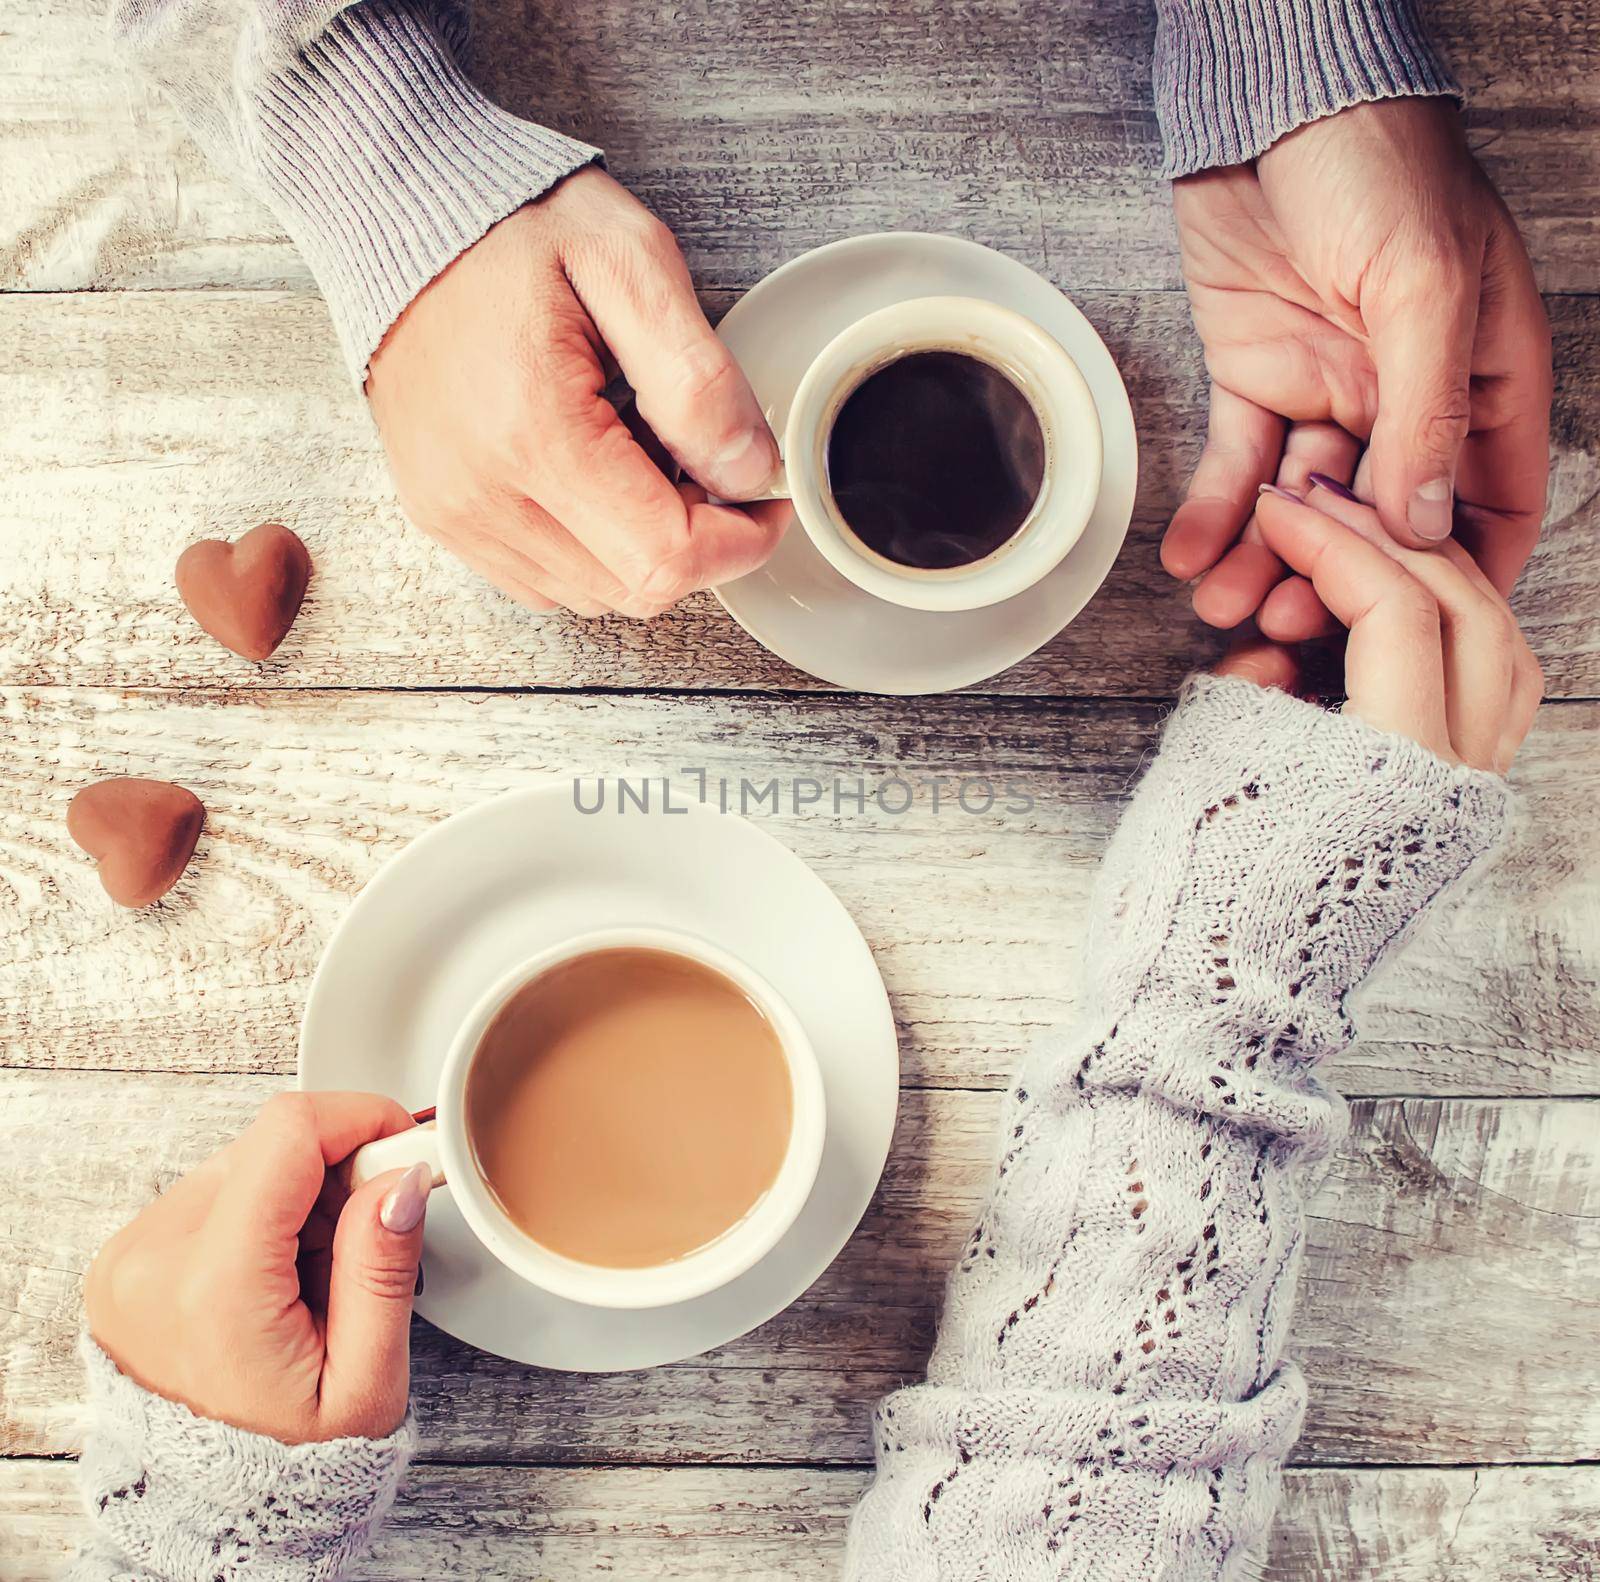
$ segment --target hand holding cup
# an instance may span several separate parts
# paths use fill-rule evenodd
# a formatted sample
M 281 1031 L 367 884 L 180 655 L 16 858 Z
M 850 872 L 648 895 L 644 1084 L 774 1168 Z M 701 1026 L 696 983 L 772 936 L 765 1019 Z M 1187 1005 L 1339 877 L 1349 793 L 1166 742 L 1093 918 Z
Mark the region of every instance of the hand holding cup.
M 284 1093 L 270 1099 L 246 1131 L 159 1197 L 104 1245 L 86 1275 L 85 1302 L 90 1334 L 123 1373 L 152 1392 L 184 1404 L 200 1415 L 289 1443 L 389 1435 L 405 1417 L 409 1388 L 409 1330 L 429 1181 L 426 1170 L 391 1171 L 347 1195 L 333 1168 L 362 1145 L 413 1126 L 411 1116 L 391 1099 L 361 1093 Z

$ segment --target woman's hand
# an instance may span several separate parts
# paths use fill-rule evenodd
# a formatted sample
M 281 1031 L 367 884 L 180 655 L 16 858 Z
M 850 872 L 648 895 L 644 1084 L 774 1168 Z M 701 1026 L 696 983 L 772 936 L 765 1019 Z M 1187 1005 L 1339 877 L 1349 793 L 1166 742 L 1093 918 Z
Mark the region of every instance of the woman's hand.
M 1372 508 L 1352 498 L 1342 486 L 1314 478 L 1305 502 L 1273 490 L 1262 493 L 1256 512 L 1264 546 L 1309 583 L 1321 603 L 1349 630 L 1345 659 L 1346 711 L 1380 729 L 1412 738 L 1445 760 L 1504 774 L 1532 725 L 1543 691 L 1543 675 L 1504 598 L 1470 556 L 1454 542 L 1429 551 L 1413 551 L 1394 544 Z M 1288 689 L 1293 684 L 1294 662 L 1286 650 L 1271 642 L 1238 648 L 1218 670 Z
M 411 1116 L 391 1099 L 356 1093 L 284 1093 L 270 1100 L 247 1130 L 156 1200 L 103 1247 L 86 1276 L 85 1301 L 90 1333 L 122 1372 L 150 1391 L 187 1405 L 197 1414 L 290 1443 L 390 1434 L 404 1419 L 409 1391 L 409 1327 L 429 1181 L 425 1165 L 377 1178 L 348 1197 L 329 1170 L 364 1143 L 411 1126 Z
M 1456 533 L 1500 592 L 1508 592 L 1535 542 L 1545 505 L 1551 377 L 1549 331 L 1527 255 L 1504 206 L 1466 149 L 1456 110 L 1442 99 L 1397 99 L 1355 107 L 1298 128 L 1250 164 L 1201 173 L 1174 184 L 1174 203 L 1192 309 L 1213 382 L 1208 440 L 1188 492 L 1165 537 L 1162 562 L 1179 579 L 1203 578 L 1194 594 L 1195 611 L 1214 626 L 1233 626 L 1256 612 L 1263 633 L 1288 642 L 1316 635 L 1328 620 L 1304 579 L 1285 577 L 1253 517 L 1258 486 L 1271 481 L 1298 492 L 1312 470 L 1350 483 L 1365 444 L 1358 485 L 1397 542 L 1419 548 Z
M 700 310 L 686 266 L 670 231 L 603 171 L 592 167 L 567 177 L 554 191 L 505 218 L 442 272 L 404 311 L 372 359 L 367 389 L 404 508 L 411 520 L 505 592 L 536 610 L 563 605 L 582 615 L 653 616 L 690 592 L 738 577 L 767 559 L 789 518 L 787 502 L 740 509 L 708 505 L 702 490 L 673 487 L 602 395 L 618 365 L 637 393 L 639 413 L 692 480 L 726 498 L 749 498 L 770 481 L 778 465 L 778 448 L 745 377 Z

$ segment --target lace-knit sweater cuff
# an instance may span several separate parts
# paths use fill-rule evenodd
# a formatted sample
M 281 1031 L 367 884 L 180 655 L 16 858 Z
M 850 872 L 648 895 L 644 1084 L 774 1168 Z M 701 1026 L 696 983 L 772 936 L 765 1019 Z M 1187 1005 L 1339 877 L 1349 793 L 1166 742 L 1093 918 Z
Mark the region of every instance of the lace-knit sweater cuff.
M 1275 1504 L 1280 1465 L 1297 1432 L 1304 1387 L 1284 1353 L 1304 1232 L 1305 1200 L 1339 1127 L 1340 1106 L 1307 1068 L 1349 1037 L 1344 1001 L 1406 925 L 1500 836 L 1511 800 L 1503 781 L 1441 762 L 1412 743 L 1244 681 L 1193 680 L 1108 851 L 1092 911 L 1087 1007 L 1080 1026 L 1036 1052 L 1002 1109 L 1002 1152 L 982 1214 L 951 1278 L 927 1384 L 891 1395 L 877 1417 L 878 1478 L 851 1525 L 850 1578 L 919 1582 L 984 1573 L 1054 1582 L 1193 1582 L 1239 1574 L 1239 1557 L 1262 1537 Z
M 305 1582 L 329 1582 L 363 1551 L 390 1504 L 416 1441 L 410 1420 L 385 1439 L 348 1438 L 293 1446 L 212 1421 L 142 1388 L 124 1375 L 87 1335 L 80 1347 L 87 1372 L 91 1417 L 79 1474 L 93 1529 L 91 1541 L 69 1572 L 73 1582 L 96 1582 L 105 1578 L 159 1578 L 161 1582 L 208 1582 L 241 1574 Z
M 1090 922 L 1091 993 L 1111 1010 L 1137 1006 L 1161 1023 L 1160 1040 L 1178 1061 L 1189 1051 L 1248 1041 L 1266 1030 L 1297 1060 L 1315 1059 L 1350 1039 L 1345 1000 L 1410 924 L 1505 833 L 1515 799 L 1503 778 L 1443 761 L 1416 743 L 1278 691 L 1203 675 L 1188 682 L 1155 761 L 1112 839 L 1100 875 Z
M 1090 1390 L 1013 1390 L 978 1393 L 931 1385 L 902 1390 L 885 1400 L 874 1420 L 878 1474 L 852 1521 L 846 1573 L 850 1582 L 936 1582 L 988 1575 L 1014 1582 L 1194 1582 L 1225 1575 L 1228 1556 L 1266 1529 L 1277 1501 L 1281 1465 L 1299 1432 L 1305 1395 L 1299 1374 L 1290 1370 L 1242 1403 L 1137 1402 Z

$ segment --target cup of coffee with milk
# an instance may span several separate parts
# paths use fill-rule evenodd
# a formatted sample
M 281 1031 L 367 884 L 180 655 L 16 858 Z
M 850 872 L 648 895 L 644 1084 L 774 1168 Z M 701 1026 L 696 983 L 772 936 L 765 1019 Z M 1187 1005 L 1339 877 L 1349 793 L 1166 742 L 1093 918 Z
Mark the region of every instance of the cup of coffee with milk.
M 782 428 L 783 469 L 764 498 L 790 498 L 802 528 L 835 570 L 872 595 L 909 608 L 934 611 L 974 610 L 1016 596 L 1053 571 L 1082 535 L 1101 489 L 1102 439 L 1097 407 L 1085 379 L 1069 354 L 1039 325 L 1009 309 L 983 299 L 940 295 L 899 303 L 857 319 L 823 348 L 802 377 Z
M 348 1166 L 352 1186 L 395 1168 L 425 1162 L 451 1193 L 476 1238 L 508 1269 L 546 1292 L 596 1307 L 644 1309 L 691 1300 L 729 1283 L 761 1260 L 794 1224 L 816 1180 L 826 1128 L 823 1080 L 805 1029 L 775 989 L 735 955 L 693 935 L 669 929 L 634 927 L 595 931 L 536 954 L 491 986 L 463 1021 L 443 1065 L 432 1119 L 361 1148 Z

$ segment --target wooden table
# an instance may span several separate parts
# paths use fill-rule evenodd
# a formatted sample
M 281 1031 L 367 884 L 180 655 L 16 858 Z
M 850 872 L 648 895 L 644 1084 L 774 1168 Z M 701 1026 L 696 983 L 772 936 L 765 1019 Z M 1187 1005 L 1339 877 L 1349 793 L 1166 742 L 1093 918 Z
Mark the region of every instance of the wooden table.
M 96 0 L 8 0 L 0 24 L 0 760 L 0 1452 L 0 1579 L 52 1576 L 74 1538 L 80 1272 L 100 1240 L 292 1079 L 296 1025 L 313 966 L 353 894 L 384 859 L 450 812 L 544 774 L 695 764 L 732 776 L 978 773 L 1025 783 L 1036 799 L 1025 817 L 801 813 L 773 825 L 838 890 L 878 952 L 902 1032 L 903 1115 L 884 1186 L 852 1246 L 802 1302 L 741 1342 L 677 1366 L 617 1377 L 546 1376 L 467 1349 L 418 1324 L 415 1380 L 426 1453 L 364 1577 L 821 1578 L 835 1574 L 847 1510 L 865 1482 L 871 1400 L 923 1367 L 938 1290 L 985 1180 L 996 1099 L 1029 1039 L 1073 1010 L 1085 897 L 1102 844 L 1183 672 L 1215 647 L 1156 564 L 1155 543 L 1198 450 L 1204 397 L 1147 106 L 1151 23 L 1142 0 L 836 1 L 500 6 L 479 31 L 480 74 L 502 99 L 606 145 L 614 170 L 676 227 L 713 312 L 786 257 L 839 235 L 897 226 L 968 234 L 1024 258 L 1073 293 L 1123 364 L 1142 432 L 1143 485 L 1125 554 L 1093 606 L 1047 651 L 968 695 L 899 702 L 829 692 L 757 649 L 705 595 L 651 626 L 531 618 L 489 592 L 400 521 L 375 441 L 303 264 L 263 208 L 205 165 L 168 109 L 109 58 Z M 1558 374 L 1551 518 L 1517 599 L 1551 695 L 1517 772 L 1530 816 L 1510 855 L 1469 901 L 1430 923 L 1369 997 L 1361 1042 L 1331 1074 L 1354 1099 L 1353 1135 L 1314 1207 L 1296 1340 L 1313 1400 L 1266 1573 L 1274 1579 L 1404 1582 L 1591 1577 L 1600 1561 L 1600 841 L 1595 790 L 1600 761 L 1600 305 L 1600 0 L 1447 0 L 1436 20 L 1474 99 L 1473 142 L 1522 223 L 1550 301 Z M 185 543 L 269 518 L 293 523 L 318 559 L 312 599 L 279 658 L 259 668 L 231 658 L 184 618 L 170 576 Z M 75 788 L 119 772 L 166 776 L 195 788 L 211 812 L 198 862 L 167 902 L 138 916 L 111 909 L 62 822 Z

